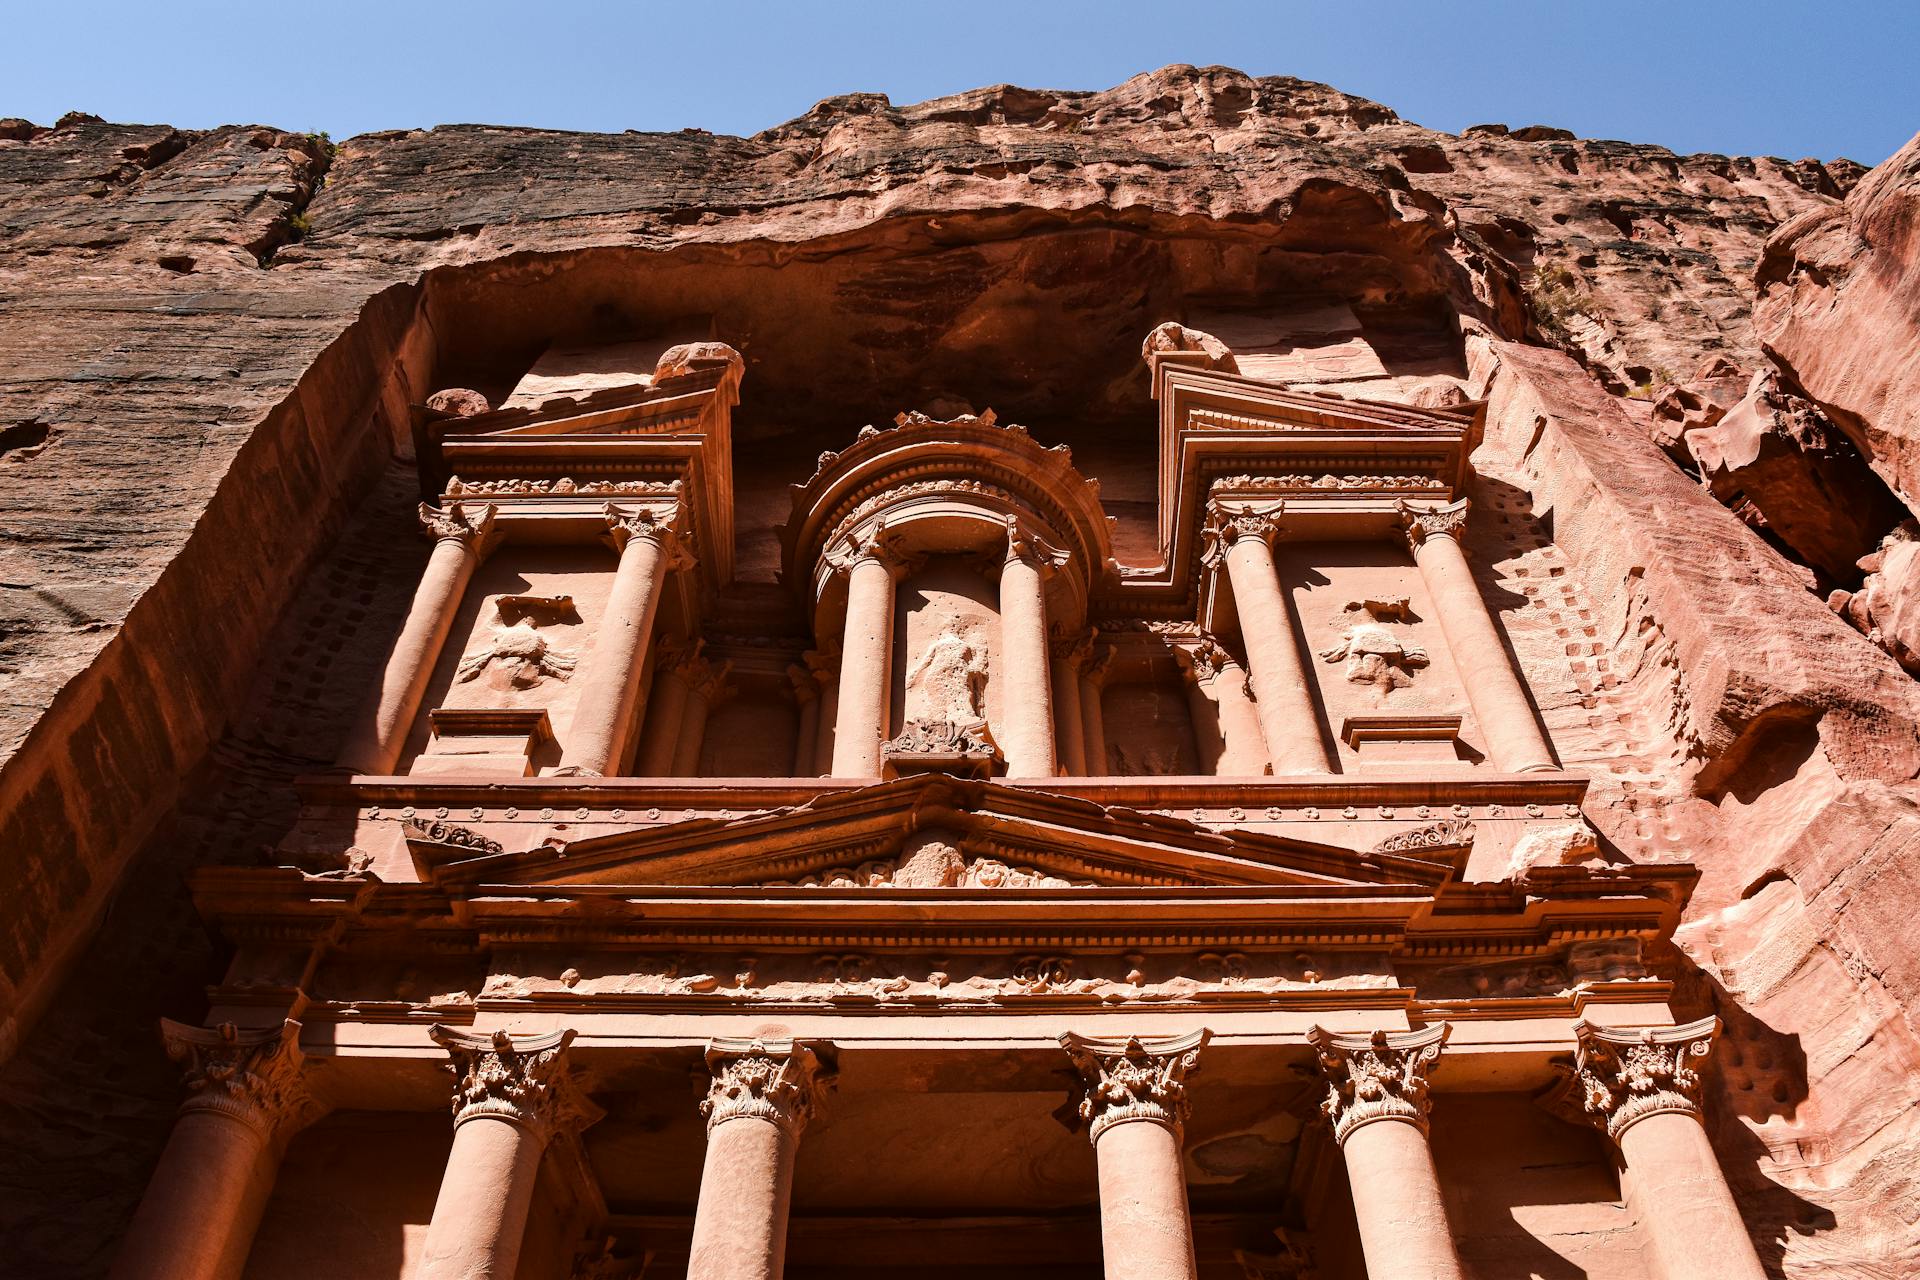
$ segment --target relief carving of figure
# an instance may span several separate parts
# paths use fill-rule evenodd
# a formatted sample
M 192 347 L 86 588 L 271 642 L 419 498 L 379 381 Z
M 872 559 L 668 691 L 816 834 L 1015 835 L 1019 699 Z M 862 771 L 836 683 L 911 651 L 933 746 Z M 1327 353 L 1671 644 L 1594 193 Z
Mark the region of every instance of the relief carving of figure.
M 531 689 L 547 678 L 565 680 L 571 675 L 577 660 L 573 653 L 554 648 L 545 635 L 529 622 L 521 621 L 509 626 L 496 627 L 488 644 L 462 658 L 457 671 L 457 680 L 465 684 L 485 674 L 496 688 Z
M 906 686 L 913 710 L 910 719 L 952 722 L 958 725 L 973 725 L 982 722 L 982 698 L 987 677 L 986 655 L 982 646 L 952 629 L 945 629 L 930 642 L 908 673 Z
M 1386 624 L 1386 619 L 1408 620 L 1412 616 L 1405 598 L 1388 601 L 1365 600 L 1346 605 L 1347 628 L 1339 644 L 1319 652 L 1319 657 L 1328 662 L 1346 661 L 1344 678 L 1351 683 L 1373 685 L 1381 698 L 1411 684 L 1411 671 L 1428 666 L 1430 658 L 1421 646 L 1403 643 Z

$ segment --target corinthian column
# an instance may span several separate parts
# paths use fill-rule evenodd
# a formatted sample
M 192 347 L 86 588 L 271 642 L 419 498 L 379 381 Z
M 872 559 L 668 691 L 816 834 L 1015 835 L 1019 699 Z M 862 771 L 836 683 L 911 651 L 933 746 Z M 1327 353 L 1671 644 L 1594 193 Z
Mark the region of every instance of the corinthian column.
M 1089 777 L 1108 776 L 1110 768 L 1106 747 L 1103 700 L 1104 678 L 1114 659 L 1114 649 L 1097 643 L 1098 631 L 1094 630 L 1088 639 L 1093 642 L 1091 656 L 1082 664 L 1080 672 L 1080 702 L 1083 726 L 1083 744 Z
M 605 1114 L 579 1092 L 568 1069 L 567 1050 L 575 1034 L 572 1030 L 515 1038 L 500 1030 L 488 1035 L 435 1026 L 429 1034 L 448 1051 L 456 1081 L 453 1097 L 454 1139 L 424 1245 L 421 1275 L 432 1280 L 510 1280 L 514 1276 L 542 1154 L 557 1133 L 582 1130 Z
M 1369 1280 L 1459 1280 L 1462 1274 L 1428 1142 L 1428 1071 L 1439 1055 L 1451 1029 L 1445 1023 L 1416 1032 L 1342 1036 L 1316 1027 L 1308 1033 L 1329 1091 L 1321 1109 L 1331 1122 L 1347 1167 Z
M 1272 552 L 1278 512 L 1231 511 L 1214 503 L 1207 528 L 1209 564 L 1224 559 L 1248 656 L 1253 693 L 1275 775 L 1326 774 L 1332 770 L 1321 733 L 1320 719 L 1296 637 L 1290 602 L 1280 583 Z
M 814 755 L 817 743 L 820 706 L 819 688 L 811 673 L 804 665 L 790 664 L 785 670 L 794 693 L 797 714 L 792 772 L 794 777 L 807 777 L 815 774 Z
M 654 662 L 655 676 L 652 692 L 645 710 L 644 724 L 634 766 L 636 774 L 643 777 L 666 777 L 672 774 L 680 742 L 689 689 L 686 667 L 697 660 L 704 641 L 696 639 L 689 642 L 670 638 L 662 642 Z
M 364 703 L 347 736 L 337 763 L 359 775 L 391 775 L 398 762 L 473 573 L 497 540 L 494 531 L 496 508 L 490 504 L 474 513 L 456 501 L 442 511 L 423 503 L 418 507 L 422 530 L 434 540 L 432 551 L 399 636 L 389 652 L 378 689 Z
M 835 757 L 836 732 L 838 711 L 839 647 L 836 642 L 824 645 L 821 649 L 807 651 L 804 658 L 819 690 L 816 730 L 809 772 L 811 776 L 830 776 Z
M 1600 1127 L 1619 1148 L 1623 1197 L 1650 1246 L 1660 1276 L 1672 1280 L 1711 1276 L 1718 1280 L 1763 1280 L 1765 1273 L 1702 1124 L 1700 1075 L 1691 1062 L 1706 1057 L 1720 1026 L 1717 1017 L 1666 1029 L 1616 1029 L 1577 1023 L 1577 1055 L 1555 1109 Z
M 1420 509 L 1400 500 L 1397 506 L 1409 544 L 1439 618 L 1441 629 L 1496 767 L 1505 772 L 1553 770 L 1554 760 L 1524 689 L 1510 661 L 1459 541 L 1470 505 L 1465 499 L 1447 506 Z
M 831 771 L 831 776 L 841 778 L 877 778 L 881 771 L 881 752 L 888 725 L 896 575 L 902 568 L 895 539 L 881 524 L 852 537 L 829 556 L 829 563 L 848 574 L 848 590 Z
M 1196 645 L 1175 647 L 1176 658 L 1188 676 L 1194 723 L 1205 771 L 1224 777 L 1258 777 L 1269 772 L 1269 759 L 1257 711 L 1248 692 L 1246 672 L 1229 651 L 1210 639 Z
M 690 663 L 683 675 L 686 681 L 686 700 L 680 720 L 679 740 L 675 752 L 673 771 L 679 777 L 698 776 L 701 750 L 704 743 L 709 717 L 717 701 L 727 691 L 726 678 L 732 667 L 730 660 L 716 664 L 707 658 Z
M 705 1058 L 713 1080 L 701 1108 L 707 1122 L 707 1150 L 700 1186 L 687 1276 L 689 1280 L 778 1280 L 782 1274 L 795 1158 L 800 1133 L 817 1109 L 823 1080 L 818 1057 L 810 1046 L 789 1040 L 716 1039 L 710 1043 Z
M 168 1055 L 186 1064 L 185 1080 L 189 1093 L 110 1274 L 113 1280 L 230 1280 L 242 1273 L 286 1140 L 325 1110 L 305 1089 L 297 1021 L 269 1030 L 238 1030 L 229 1023 L 211 1031 L 163 1019 L 162 1032 Z
M 605 509 L 610 541 L 620 557 L 613 586 L 580 677 L 577 708 L 563 748 L 563 763 L 577 773 L 601 777 L 620 768 L 638 709 L 638 694 L 659 599 L 668 573 L 693 563 L 677 530 L 677 514 L 663 518 L 644 508 L 629 514 L 610 504 Z
M 993 677 L 1003 688 L 998 705 L 1006 727 L 1002 742 L 1009 778 L 1053 777 L 1056 771 L 1045 579 L 1065 563 L 1067 553 L 1053 548 L 1010 516 L 1006 518 L 1008 543 L 999 586 L 1000 622 L 1000 650 L 995 659 Z
M 1181 1038 L 1146 1042 L 1137 1038 L 1099 1039 L 1064 1033 L 1060 1039 L 1082 1077 L 1084 1090 L 1077 1109 L 1095 1147 L 1099 1186 L 1104 1273 L 1107 1280 L 1195 1280 L 1197 1272 L 1181 1154 L 1184 1124 L 1190 1109 L 1184 1079 L 1195 1070 L 1210 1033 L 1202 1030 Z

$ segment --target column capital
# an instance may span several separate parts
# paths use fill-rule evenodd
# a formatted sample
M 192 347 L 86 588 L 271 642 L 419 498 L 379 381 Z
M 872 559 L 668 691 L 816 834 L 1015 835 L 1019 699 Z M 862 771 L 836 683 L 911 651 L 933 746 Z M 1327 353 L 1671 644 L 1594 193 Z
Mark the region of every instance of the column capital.
M 1716 1016 L 1669 1028 L 1608 1028 L 1581 1021 L 1574 1025 L 1577 1046 L 1572 1065 L 1560 1064 L 1563 1079 L 1542 1102 L 1567 1119 L 1597 1126 L 1617 1141 L 1630 1126 L 1650 1116 L 1663 1113 L 1701 1114 L 1702 1077 L 1689 1062 L 1707 1057 L 1721 1025 Z
M 687 545 L 688 540 L 682 509 L 676 507 L 664 513 L 645 506 L 626 512 L 610 502 L 603 510 L 608 530 L 608 538 L 617 553 L 622 553 L 635 538 L 645 539 L 660 548 L 666 558 L 665 570 L 669 572 L 692 567 L 696 560 Z
M 1461 532 L 1465 527 L 1471 505 L 1470 500 L 1462 499 L 1450 504 L 1436 506 L 1416 505 L 1400 498 L 1395 504 L 1402 531 L 1412 548 L 1416 548 L 1432 537 L 1446 537 L 1458 541 Z
M 1175 659 L 1188 678 L 1198 685 L 1210 683 L 1225 667 L 1239 665 L 1238 660 L 1212 637 L 1203 635 L 1197 642 L 1172 645 Z
M 823 560 L 837 573 L 849 573 L 860 563 L 870 561 L 881 564 L 897 576 L 906 570 L 910 558 L 897 531 L 888 528 L 884 518 L 864 528 L 850 531 L 824 553 Z
M 435 542 L 452 542 L 483 558 L 498 543 L 500 535 L 496 527 L 497 507 L 491 503 L 475 509 L 456 501 L 439 508 L 424 502 L 418 505 L 418 519 L 422 533 Z
M 837 682 L 840 664 L 839 645 L 828 643 L 817 649 L 807 651 L 802 655 L 806 668 L 815 683 L 822 691 Z
M 814 701 L 819 695 L 820 690 L 818 682 L 808 666 L 793 662 L 785 667 L 785 674 L 793 691 L 797 706 Z
M 1098 634 L 1097 630 L 1089 627 L 1081 630 L 1069 631 L 1054 630 L 1049 639 L 1049 650 L 1051 660 L 1064 663 L 1076 671 L 1082 669 L 1092 657 L 1094 644 Z
M 819 1111 L 822 1094 L 831 1080 L 831 1069 L 824 1068 L 814 1045 L 789 1039 L 717 1038 L 709 1042 L 704 1059 L 712 1080 L 706 1098 L 699 1104 L 709 1134 L 724 1121 L 745 1117 L 767 1120 L 795 1138 Z
M 212 1029 L 161 1019 L 161 1036 L 168 1056 L 184 1065 L 184 1080 L 188 1093 L 181 1112 L 213 1111 L 251 1126 L 269 1142 L 303 1128 L 327 1109 L 306 1087 L 304 1056 L 299 1044 L 301 1024 L 289 1018 L 278 1028 L 242 1030 L 227 1022 Z
M 1429 1089 L 1428 1073 L 1439 1058 L 1452 1027 L 1442 1023 L 1415 1032 L 1340 1034 L 1315 1026 L 1307 1033 L 1329 1091 L 1320 1109 L 1332 1123 L 1337 1143 L 1343 1145 L 1355 1129 L 1378 1120 L 1398 1120 L 1413 1123 L 1424 1133 L 1428 1125 Z
M 495 1117 L 526 1127 L 543 1144 L 557 1132 L 582 1130 L 601 1119 L 605 1113 L 580 1090 L 567 1061 L 567 1050 L 576 1034 L 572 1029 L 519 1037 L 498 1030 L 487 1034 L 434 1025 L 428 1034 L 450 1054 L 447 1069 L 456 1077 L 451 1104 L 456 1126 L 474 1118 Z
M 1072 1032 L 1061 1033 L 1060 1040 L 1082 1078 L 1083 1086 L 1078 1103 L 1078 1117 L 1088 1126 L 1090 1140 L 1097 1141 L 1103 1131 L 1114 1124 L 1141 1121 L 1163 1124 L 1179 1134 L 1190 1111 L 1185 1081 L 1198 1067 L 1200 1052 L 1210 1038 L 1210 1031 L 1202 1029 L 1182 1037 L 1148 1041 L 1132 1036 L 1111 1039 L 1080 1036 Z
M 1071 555 L 1065 550 L 1054 546 L 1033 529 L 1029 522 L 1014 514 L 1007 514 L 1004 518 L 1007 535 L 1007 548 L 1004 563 L 1023 562 L 1046 574 L 1065 567 Z
M 1283 530 L 1280 520 L 1285 505 L 1277 500 L 1258 507 L 1228 504 L 1214 498 L 1207 503 L 1206 518 L 1201 530 L 1203 563 L 1211 567 L 1221 562 L 1230 548 L 1243 538 L 1255 538 L 1271 546 Z

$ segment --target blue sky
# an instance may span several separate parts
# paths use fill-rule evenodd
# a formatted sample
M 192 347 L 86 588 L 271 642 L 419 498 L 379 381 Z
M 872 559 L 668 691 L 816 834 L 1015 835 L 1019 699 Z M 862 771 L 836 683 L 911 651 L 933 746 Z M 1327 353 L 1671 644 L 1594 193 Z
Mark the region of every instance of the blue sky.
M 1404 0 L 1058 3 L 987 0 L 779 3 L 727 0 L 633 3 L 364 0 L 198 3 L 15 0 L 0 29 L 0 112 L 47 123 L 68 110 L 190 127 L 252 121 L 343 136 L 379 129 L 473 121 L 590 130 L 701 128 L 747 134 L 800 114 L 820 98 L 852 90 L 882 91 L 901 104 L 998 81 L 1048 88 L 1103 88 L 1168 62 L 1223 63 L 1251 72 L 1316 79 L 1387 104 L 1412 121 L 1452 132 L 1479 122 L 1558 125 L 1585 135 L 1661 143 L 1677 149 L 1880 161 L 1920 128 L 1920 0 L 1830 0 L 1826 3 L 1706 0 Z

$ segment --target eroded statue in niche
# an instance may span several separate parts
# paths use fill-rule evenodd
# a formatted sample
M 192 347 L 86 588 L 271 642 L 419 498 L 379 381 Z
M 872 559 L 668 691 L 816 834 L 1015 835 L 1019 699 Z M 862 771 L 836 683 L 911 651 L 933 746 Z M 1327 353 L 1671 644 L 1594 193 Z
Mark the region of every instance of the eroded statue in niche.
M 531 689 L 549 678 L 564 680 L 571 675 L 577 660 L 573 653 L 556 648 L 531 622 L 523 620 L 507 626 L 496 626 L 487 645 L 461 658 L 456 679 L 464 684 L 486 675 L 495 688 Z
M 1344 621 L 1346 629 L 1339 644 L 1320 651 L 1318 657 L 1327 662 L 1346 661 L 1344 677 L 1348 682 L 1373 686 L 1382 698 L 1412 683 L 1411 672 L 1429 665 L 1430 658 L 1422 647 L 1402 642 L 1388 625 L 1389 620 L 1409 621 L 1413 616 L 1407 599 L 1349 601 L 1337 626 Z
M 966 726 L 983 722 L 982 701 L 988 673 L 985 646 L 951 625 L 934 637 L 910 669 L 906 679 L 909 719 L 946 722 Z

